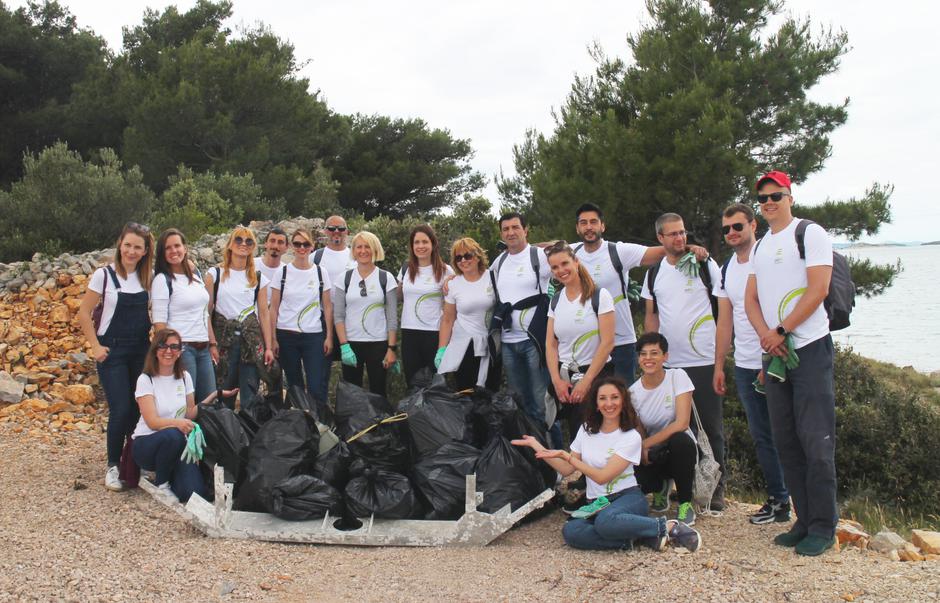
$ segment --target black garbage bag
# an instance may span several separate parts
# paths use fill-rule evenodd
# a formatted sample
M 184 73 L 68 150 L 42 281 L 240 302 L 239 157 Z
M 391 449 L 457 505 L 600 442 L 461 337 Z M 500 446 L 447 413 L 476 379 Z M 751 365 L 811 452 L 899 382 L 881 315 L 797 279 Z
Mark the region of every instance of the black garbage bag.
M 336 445 L 317 457 L 312 474 L 336 488 L 343 489 L 349 480 L 349 467 L 354 458 L 345 442 L 339 441 Z
M 307 411 L 312 414 L 318 422 L 328 426 L 334 426 L 334 421 L 333 414 L 326 403 L 315 398 L 301 386 L 297 385 L 291 387 L 288 391 L 286 399 L 286 406 L 289 408 L 294 408 Z
M 376 418 L 354 417 L 347 424 L 347 431 L 338 434 L 346 440 L 351 453 L 373 467 L 401 473 L 406 471 L 411 465 L 410 452 L 400 426 L 405 422 L 388 415 L 380 415 Z
M 260 425 L 257 421 L 254 415 L 241 409 L 235 413 L 237 418 L 248 435 L 249 439 L 253 439 L 255 435 L 260 428 Z
M 422 367 L 416 372 L 412 378 L 412 382 L 410 387 L 406 393 L 406 395 L 410 394 L 419 389 L 430 387 L 434 378 L 439 375 L 429 367 Z
M 239 419 L 233 411 L 220 402 L 207 405 L 199 405 L 196 420 L 203 432 L 206 442 L 204 449 L 204 462 L 220 465 L 225 469 L 225 481 L 238 484 L 243 472 L 251 439 Z
M 509 413 L 505 418 L 503 424 L 503 435 L 507 440 L 519 439 L 526 435 L 530 435 L 537 439 L 541 445 L 547 448 L 551 448 L 547 439 L 547 430 L 543 423 L 531 417 L 520 409 L 513 413 Z M 535 452 L 532 448 L 526 447 L 524 448 L 517 448 L 526 459 L 533 465 L 543 478 L 544 487 L 553 487 L 558 473 L 547 463 L 535 457 Z
M 341 430 L 345 429 L 349 421 L 355 417 L 369 419 L 393 414 L 393 409 L 386 398 L 355 385 L 341 380 L 337 385 L 335 412 L 334 416 L 336 424 Z
M 527 460 L 523 454 L 504 437 L 499 436 L 492 439 L 482 451 L 476 465 L 477 488 L 484 493 L 483 503 L 477 509 L 492 514 L 509 503 L 513 511 L 536 496 L 545 489 L 544 480 L 535 467 Z
M 481 447 L 488 443 L 490 439 L 499 435 L 503 435 L 507 423 L 512 423 L 515 415 L 520 412 L 521 406 L 517 401 L 515 394 L 505 391 L 493 392 L 477 387 L 470 396 L 472 407 L 472 413 L 476 427 L 477 439 L 476 443 Z
M 250 404 L 243 404 L 238 412 L 249 424 L 253 423 L 259 427 L 271 419 L 280 409 L 272 405 L 265 396 L 259 394 L 255 396 Z
M 474 472 L 481 451 L 472 446 L 461 442 L 452 442 L 444 445 L 435 452 L 421 458 L 416 462 L 412 471 L 412 479 L 415 487 L 432 508 L 424 519 L 435 520 L 447 520 L 456 519 L 463 515 L 465 507 L 466 477 Z
M 306 475 L 297 475 L 281 481 L 272 488 L 270 513 L 282 519 L 299 521 L 324 517 L 328 511 L 332 515 L 340 515 L 343 510 L 343 497 L 340 491 L 317 477 Z
M 401 519 L 420 517 L 422 513 L 422 508 L 407 477 L 400 474 L 380 469 L 367 468 L 363 474 L 350 480 L 344 491 L 345 501 L 349 514 L 355 517 L 368 517 L 374 513 L 376 518 Z
M 418 456 L 430 454 L 449 442 L 473 443 L 472 428 L 467 421 L 465 404 L 461 397 L 449 389 L 442 375 L 435 375 L 429 387 L 416 390 L 398 403 L 398 413 L 406 413 L 408 417 L 406 425 Z
M 281 412 L 262 425 L 249 447 L 244 479 L 235 498 L 235 510 L 265 512 L 271 508 L 271 493 L 272 487 L 285 479 L 296 475 L 313 473 L 318 452 L 319 432 L 313 417 L 301 410 L 292 409 Z

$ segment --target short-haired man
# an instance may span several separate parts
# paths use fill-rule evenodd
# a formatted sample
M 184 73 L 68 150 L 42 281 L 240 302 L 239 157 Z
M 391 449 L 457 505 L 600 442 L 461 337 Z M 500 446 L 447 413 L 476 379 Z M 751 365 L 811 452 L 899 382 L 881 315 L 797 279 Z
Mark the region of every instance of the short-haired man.
M 790 340 L 800 361 L 797 368 L 787 370 L 785 382 L 769 378 L 765 386 L 773 435 L 797 518 L 790 530 L 773 539 L 777 545 L 795 547 L 796 553 L 813 556 L 821 554 L 833 545 L 838 514 L 836 502 L 835 427 L 833 367 L 834 351 L 827 314 L 823 303 L 828 294 L 833 261 L 831 240 L 820 226 L 810 223 L 804 234 L 805 259 L 801 259 L 795 235 L 799 221 L 792 216 L 791 179 L 783 172 L 771 171 L 760 178 L 756 185 L 761 212 L 770 229 L 753 248 L 750 257 L 750 271 L 745 294 L 745 305 L 748 317 L 760 339 L 762 349 L 772 356 L 786 357 Z M 766 372 L 770 361 L 765 357 L 763 367 Z
M 335 286 L 331 296 L 334 300 L 337 295 L 337 287 L 344 282 L 344 277 L 347 270 L 356 267 L 356 262 L 352 258 L 347 242 L 348 236 L 348 228 L 344 217 L 333 215 L 326 219 L 322 233 L 326 241 L 326 245 L 315 251 L 312 259 L 313 263 L 323 268 L 329 274 L 330 282 Z M 340 345 L 336 329 L 334 329 L 333 350 L 331 360 L 340 361 Z
M 669 368 L 683 368 L 695 386 L 694 402 L 716 459 L 722 469 L 722 477 L 712 497 L 711 508 L 717 511 L 724 510 L 725 452 L 722 415 L 722 397 L 715 393 L 712 387 L 715 352 L 715 313 L 712 297 L 712 286 L 720 280 L 720 269 L 711 257 L 699 263 L 699 276 L 688 276 L 679 266 L 679 261 L 687 252 L 687 235 L 682 217 L 674 213 L 665 213 L 656 220 L 657 238 L 665 249 L 666 255 L 660 263 L 651 267 L 644 280 L 641 296 L 646 299 L 645 332 L 661 332 L 670 343 Z
M 513 211 L 499 218 L 500 235 L 508 250 L 495 258 L 491 267 L 498 301 L 502 304 L 516 304 L 522 300 L 547 293 L 550 274 L 550 270 L 545 254 L 539 249 L 530 245 L 527 240 L 528 230 L 524 216 Z M 533 318 L 534 308 L 513 310 L 510 319 L 510 327 L 501 331 L 501 353 L 503 366 L 509 388 L 520 396 L 526 413 L 544 423 L 546 419 L 544 401 L 549 379 L 541 349 L 529 337 L 527 330 Z
M 636 379 L 637 356 L 635 346 L 637 339 L 628 296 L 629 270 L 639 266 L 650 266 L 662 260 L 666 253 L 664 246 L 650 247 L 631 243 L 605 241 L 603 235 L 606 229 L 602 210 L 594 203 L 583 203 L 576 211 L 576 230 L 582 242 L 573 248 L 579 260 L 588 270 L 597 286 L 606 289 L 614 297 L 615 311 L 615 346 L 611 355 L 614 365 L 614 372 L 630 384 Z M 702 259 L 708 256 L 706 249 L 696 246 L 690 246 Z
M 255 269 L 261 272 L 272 283 L 275 276 L 281 268 L 282 264 L 282 256 L 286 253 L 288 245 L 287 240 L 287 235 L 283 229 L 275 225 L 268 233 L 264 245 L 264 254 L 254 258 Z M 272 288 L 268 287 L 268 302 L 270 303 Z
M 744 300 L 749 271 L 750 252 L 755 243 L 756 223 L 753 208 L 736 202 L 725 209 L 722 218 L 722 231 L 725 241 L 734 252 L 722 268 L 721 281 L 714 286 L 714 294 L 718 298 L 719 314 L 717 319 L 713 389 L 720 395 L 726 394 L 724 364 L 734 338 L 734 377 L 739 398 L 746 413 L 750 433 L 755 444 L 758 461 L 765 479 L 768 497 L 767 502 L 748 519 L 754 524 L 765 524 L 775 522 L 788 522 L 790 518 L 790 504 L 782 470 L 773 439 L 766 396 L 754 386 L 759 377 L 763 382 L 762 364 L 762 351 L 759 338 L 747 317 Z

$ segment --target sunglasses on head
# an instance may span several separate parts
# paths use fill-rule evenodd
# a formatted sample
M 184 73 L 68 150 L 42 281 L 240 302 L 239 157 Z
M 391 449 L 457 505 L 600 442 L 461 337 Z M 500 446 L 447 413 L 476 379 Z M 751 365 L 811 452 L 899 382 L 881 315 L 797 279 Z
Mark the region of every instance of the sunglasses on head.
M 304 241 L 296 240 L 292 242 L 293 247 L 296 249 L 304 248 L 307 249 L 311 248 L 314 245 L 308 241 Z
M 460 262 L 465 260 L 469 261 L 475 258 L 475 253 L 471 252 L 469 252 L 462 254 L 454 254 L 454 262 Z
M 790 196 L 786 193 L 780 191 L 767 194 L 758 194 L 757 197 L 758 203 L 763 204 L 770 200 L 777 202 L 781 201 L 784 196 Z
M 150 229 L 149 226 L 141 224 L 134 222 L 129 222 L 125 224 L 125 229 L 138 232 L 144 234 L 150 233 Z
M 721 229 L 723 235 L 729 234 L 732 229 L 737 232 L 742 232 L 744 228 L 745 224 L 743 223 L 734 223 L 729 225 L 723 225 Z
M 174 352 L 178 352 L 182 350 L 182 344 L 176 343 L 169 344 L 164 342 L 157 344 L 157 349 L 163 351 L 168 349 Z
M 568 249 L 568 243 L 564 240 L 556 240 L 556 241 L 544 249 L 544 253 L 548 256 L 561 251 Z
M 233 242 L 237 245 L 245 245 L 252 248 L 255 244 L 255 240 L 251 238 L 244 238 L 240 236 L 234 236 Z
M 330 232 L 346 232 L 348 227 L 344 226 L 328 226 L 327 225 L 326 230 Z

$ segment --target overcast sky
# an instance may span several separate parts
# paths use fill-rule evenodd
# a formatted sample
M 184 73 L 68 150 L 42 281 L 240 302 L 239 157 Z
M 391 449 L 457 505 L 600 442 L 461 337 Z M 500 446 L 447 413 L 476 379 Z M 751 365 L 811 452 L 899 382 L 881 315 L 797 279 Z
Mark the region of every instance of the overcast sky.
M 521 141 L 527 127 L 549 133 L 553 126 L 551 109 L 562 104 L 575 74 L 589 74 L 594 68 L 586 47 L 597 40 L 609 55 L 627 56 L 626 34 L 635 31 L 647 17 L 642 0 L 571 3 L 553 0 L 496 1 L 280 0 L 235 0 L 233 28 L 250 27 L 263 21 L 274 33 L 294 44 L 299 61 L 309 61 L 302 72 L 335 111 L 423 118 L 433 127 L 446 128 L 456 137 L 470 139 L 476 152 L 472 165 L 490 178 L 501 169 L 512 173 L 512 145 Z M 832 136 L 833 153 L 825 168 L 793 191 L 798 204 L 859 196 L 875 181 L 896 186 L 892 202 L 894 223 L 884 227 L 874 241 L 940 240 L 940 205 L 933 194 L 938 185 L 929 175 L 936 172 L 940 134 L 936 78 L 940 70 L 936 25 L 940 20 L 940 2 L 911 0 L 888 4 L 871 0 L 790 0 L 785 10 L 811 18 L 815 25 L 846 29 L 852 48 L 839 70 L 810 93 L 815 100 L 836 101 L 850 96 L 849 121 Z M 139 24 L 146 6 L 160 10 L 174 2 L 129 0 L 59 0 L 86 26 L 105 38 L 114 50 L 121 48 L 121 26 Z M 492 183 L 485 192 L 496 205 L 500 201 Z M 182 13 L 193 5 L 194 1 L 175 2 Z

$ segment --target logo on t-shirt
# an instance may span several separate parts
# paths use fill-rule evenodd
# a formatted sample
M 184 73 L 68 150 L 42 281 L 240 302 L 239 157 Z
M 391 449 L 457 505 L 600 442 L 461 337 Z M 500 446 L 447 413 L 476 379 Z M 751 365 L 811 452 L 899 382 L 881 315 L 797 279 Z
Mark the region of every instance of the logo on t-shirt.
M 671 408 L 674 406 L 674 402 L 673 397 L 671 394 L 667 394 L 664 399 L 664 406 L 667 408 Z
M 783 261 L 783 250 L 782 248 L 778 248 L 775 254 L 774 261 L 775 264 L 781 264 Z

